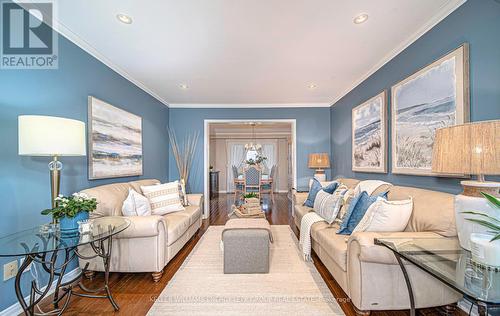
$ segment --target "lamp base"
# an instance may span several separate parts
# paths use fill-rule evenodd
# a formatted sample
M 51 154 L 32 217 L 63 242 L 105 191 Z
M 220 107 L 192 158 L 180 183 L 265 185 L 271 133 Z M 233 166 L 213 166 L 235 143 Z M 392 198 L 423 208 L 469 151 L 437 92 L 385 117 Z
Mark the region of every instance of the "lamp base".
M 321 182 L 325 182 L 326 180 L 326 175 L 324 170 L 316 170 L 315 175 L 314 173 L 314 178 L 315 178 Z
M 455 196 L 455 217 L 457 233 L 461 247 L 468 250 L 471 250 L 471 234 L 476 233 L 486 233 L 489 229 L 466 219 L 471 218 L 482 219 L 480 216 L 471 214 L 463 214 L 463 212 L 472 211 L 477 211 L 492 216 L 496 216 L 496 211 L 491 204 L 480 193 L 484 192 L 499 198 L 500 182 L 474 181 L 462 181 L 463 193 Z
M 486 181 L 474 181 L 468 180 L 466 181 L 461 181 L 461 185 L 463 186 L 463 195 L 467 196 L 478 197 L 482 197 L 481 192 L 487 193 L 496 197 L 500 197 L 500 182 Z

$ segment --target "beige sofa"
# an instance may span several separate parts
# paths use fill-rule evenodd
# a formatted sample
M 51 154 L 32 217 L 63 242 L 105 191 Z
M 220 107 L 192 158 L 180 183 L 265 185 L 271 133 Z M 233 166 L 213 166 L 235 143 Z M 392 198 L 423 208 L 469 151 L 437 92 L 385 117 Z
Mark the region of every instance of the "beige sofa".
M 188 194 L 189 205 L 183 211 L 167 214 L 163 216 L 156 215 L 146 216 L 131 216 L 127 217 L 131 222 L 130 226 L 125 230 L 117 235 L 113 240 L 110 270 L 112 272 L 151 272 L 156 283 L 161 277 L 164 268 L 167 264 L 199 229 L 202 221 L 202 203 L 203 199 L 201 194 Z M 127 197 L 130 187 L 142 194 L 141 186 L 152 185 L 161 182 L 157 180 L 151 179 L 122 183 L 118 183 L 100 186 L 80 191 L 98 200 L 97 209 L 91 214 L 91 218 L 110 216 L 122 216 L 121 210 L 124 201 Z M 104 271 L 102 258 L 90 260 L 79 260 L 80 267 L 84 267 L 89 261 L 88 271 Z
M 336 234 L 339 225 L 329 225 L 325 222 L 315 223 L 311 229 L 312 245 L 315 252 L 344 291 L 349 297 L 357 310 L 358 314 L 366 314 L 373 310 L 395 310 L 408 309 L 410 305 L 408 292 L 402 272 L 392 252 L 384 247 L 374 245 L 374 239 L 380 236 L 435 238 L 456 236 L 453 195 L 445 193 L 409 187 L 392 186 L 388 196 L 389 200 L 400 200 L 413 196 L 414 208 L 409 223 L 404 232 L 392 233 L 359 232 L 349 236 Z M 415 296 L 416 308 L 421 308 L 447 305 L 460 301 L 460 295 L 437 280 L 413 265 L 408 264 L 407 269 Z M 302 205 L 308 193 L 294 193 L 293 208 L 294 221 L 299 230 L 302 217 L 313 209 Z M 360 180 L 342 178 L 338 180 L 353 189 Z

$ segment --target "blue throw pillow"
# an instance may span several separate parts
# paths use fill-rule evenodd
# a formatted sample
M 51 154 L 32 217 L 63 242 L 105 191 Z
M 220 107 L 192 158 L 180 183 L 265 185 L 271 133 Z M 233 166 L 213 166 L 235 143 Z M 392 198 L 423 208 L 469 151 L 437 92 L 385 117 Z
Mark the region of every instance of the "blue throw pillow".
M 365 191 L 364 191 L 354 198 L 349 207 L 342 223 L 337 233 L 344 235 L 350 235 L 361 220 L 365 214 L 370 205 L 376 201 L 378 197 L 387 198 L 388 191 L 375 196 L 371 196 Z
M 313 178 L 312 184 L 307 198 L 304 203 L 304 206 L 313 207 L 314 207 L 314 201 L 318 192 L 322 189 L 321 183 L 315 178 Z
M 328 194 L 333 194 L 338 185 L 338 182 L 333 182 L 327 186 L 323 188 L 320 182 L 315 178 L 313 178 L 312 184 L 307 198 L 303 205 L 306 206 L 313 208 L 314 206 L 314 201 L 318 192 L 323 189 L 324 191 L 330 193 Z
M 328 185 L 322 188 L 323 190 L 324 191 L 330 194 L 333 194 L 337 188 L 339 184 L 338 182 L 333 182 Z

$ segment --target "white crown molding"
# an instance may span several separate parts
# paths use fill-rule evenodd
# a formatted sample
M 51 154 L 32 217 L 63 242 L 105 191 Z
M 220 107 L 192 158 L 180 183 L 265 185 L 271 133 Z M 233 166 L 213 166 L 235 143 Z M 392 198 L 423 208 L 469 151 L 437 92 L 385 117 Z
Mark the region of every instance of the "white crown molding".
M 171 108 L 314 108 L 330 107 L 332 103 L 270 103 L 236 104 L 224 104 L 186 103 L 170 103 L 169 106 Z
M 23 310 L 19 302 L 17 302 L 2 311 L 0 311 L 0 316 L 22 315 L 23 311 Z M 74 268 L 76 269 L 70 271 L 63 276 L 63 282 L 71 280 L 77 276 L 80 272 L 80 268 Z M 56 284 L 57 282 L 57 277 L 53 282 L 51 287 L 46 295 L 47 295 L 47 297 L 54 293 Z M 25 297 L 25 301 L 29 301 L 29 297 Z M 41 291 L 45 290 L 46 287 L 42 287 Z
M 468 0 L 451 0 L 443 5 L 431 19 L 414 33 L 414 34 L 402 42 L 394 49 L 383 58 L 374 66 L 362 76 L 336 97 L 331 104 L 332 107 L 341 99 L 376 72 L 377 71 L 403 51 L 440 22 L 466 2 Z

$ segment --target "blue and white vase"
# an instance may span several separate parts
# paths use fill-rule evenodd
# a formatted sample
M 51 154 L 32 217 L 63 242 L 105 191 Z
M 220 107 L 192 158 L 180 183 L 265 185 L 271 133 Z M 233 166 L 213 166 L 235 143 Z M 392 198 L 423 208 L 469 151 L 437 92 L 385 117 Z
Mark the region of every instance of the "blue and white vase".
M 80 221 L 89 219 L 89 212 L 85 211 L 80 211 L 73 217 L 68 217 L 66 216 L 59 219 L 59 223 L 60 229 L 62 233 L 70 233 L 77 232 L 78 230 L 78 222 Z

